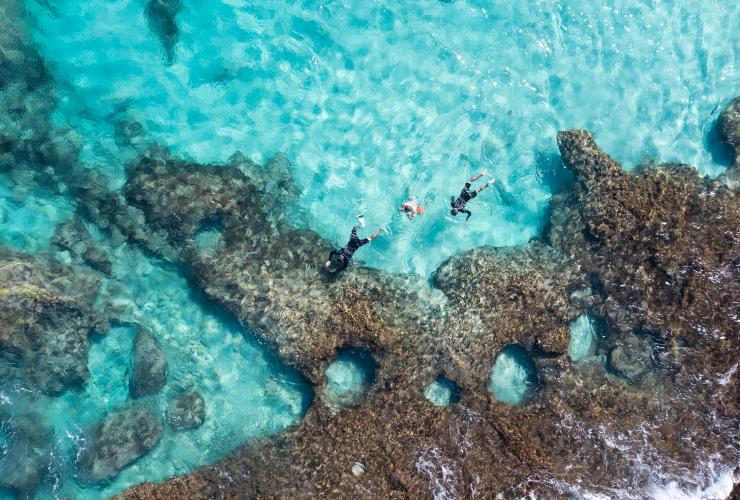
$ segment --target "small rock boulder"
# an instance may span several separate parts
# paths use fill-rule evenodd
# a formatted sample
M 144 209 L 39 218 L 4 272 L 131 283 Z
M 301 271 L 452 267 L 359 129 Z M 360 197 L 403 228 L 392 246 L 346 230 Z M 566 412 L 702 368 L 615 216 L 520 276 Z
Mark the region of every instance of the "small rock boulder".
M 740 147 L 740 95 L 732 100 L 719 117 L 719 129 L 722 140 L 728 145 L 736 150 Z
M 193 429 L 200 427 L 203 423 L 205 419 L 205 403 L 201 394 L 194 390 L 176 395 L 171 401 L 167 413 L 168 422 L 171 428 L 176 431 L 181 431 Z
M 144 329 L 139 328 L 136 336 L 132 358 L 132 369 L 129 387 L 131 396 L 135 398 L 152 395 L 160 391 L 166 382 L 168 363 L 160 346 L 154 337 Z
M 85 483 L 97 483 L 107 481 L 115 477 L 119 472 L 152 449 L 161 439 L 163 432 L 163 428 L 148 409 L 137 407 L 132 407 L 107 415 L 90 433 L 83 446 L 78 463 L 79 478 Z

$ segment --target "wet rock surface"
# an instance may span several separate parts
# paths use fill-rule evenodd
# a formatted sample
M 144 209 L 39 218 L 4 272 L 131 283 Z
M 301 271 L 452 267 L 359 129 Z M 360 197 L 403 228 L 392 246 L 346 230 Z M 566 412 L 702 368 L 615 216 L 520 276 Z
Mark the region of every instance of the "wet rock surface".
M 450 298 L 451 306 L 447 313 L 452 315 L 448 322 L 449 331 L 457 334 L 446 336 L 444 341 L 448 349 L 458 360 L 462 370 L 449 367 L 455 378 L 463 380 L 474 375 L 477 381 L 486 380 L 493 360 L 507 344 L 520 344 L 527 349 L 537 348 L 547 352 L 566 353 L 569 340 L 569 323 L 579 310 L 569 300 L 570 290 L 576 288 L 584 280 L 573 263 L 566 261 L 543 243 L 535 240 L 522 247 L 512 248 L 481 247 L 450 258 L 439 267 L 433 278 L 433 285 L 440 289 Z
M 206 419 L 205 402 L 201 394 L 194 390 L 193 390 L 174 396 L 170 402 L 167 412 L 168 423 L 173 430 L 178 431 L 188 430 L 200 427 Z
M 0 377 L 16 380 L 20 384 L 30 389 L 36 389 L 49 394 L 57 394 L 69 388 L 80 387 L 87 379 L 87 355 L 89 348 L 88 334 L 94 330 L 106 332 L 107 326 L 92 309 L 99 288 L 99 279 L 94 275 L 83 273 L 48 258 L 36 257 L 0 249 L 0 348 Z
M 124 189 L 127 201 L 142 211 L 148 224 L 148 236 L 141 236 L 151 250 L 182 262 L 193 280 L 212 299 L 222 305 L 264 339 L 276 347 L 285 360 L 299 366 L 316 384 L 321 381 L 323 364 L 346 344 L 392 347 L 403 335 L 399 327 L 403 322 L 424 317 L 430 306 L 419 299 L 415 278 L 389 274 L 356 266 L 336 280 L 330 280 L 318 269 L 332 245 L 312 231 L 295 229 L 279 217 L 273 218 L 265 207 L 275 206 L 277 198 L 291 199 L 293 188 L 282 181 L 272 183 L 273 177 L 253 179 L 242 172 L 247 169 L 212 165 L 201 165 L 170 159 L 144 158 L 131 168 L 129 179 Z M 219 228 L 223 243 L 215 253 L 194 243 L 202 228 Z
M 141 485 L 126 492 L 128 498 L 163 498 L 169 495 L 250 497 L 255 496 L 327 495 L 417 498 L 440 492 L 459 496 L 562 495 L 574 484 L 594 492 L 639 494 L 657 470 L 679 481 L 701 468 L 700 461 L 713 454 L 732 464 L 739 451 L 725 445 L 739 415 L 732 380 L 740 349 L 737 340 L 738 233 L 740 210 L 735 192 L 683 165 L 660 165 L 630 174 L 600 150 L 588 132 L 572 129 L 557 136 L 564 162 L 576 177 L 572 188 L 555 199 L 545 239 L 516 249 L 480 248 L 451 258 L 437 270 L 432 283 L 445 297 L 403 277 L 353 266 L 336 281 L 327 280 L 316 269 L 329 245 L 311 231 L 301 231 L 264 216 L 262 195 L 248 177 L 217 167 L 141 162 L 126 185 L 126 198 L 142 210 L 153 229 L 189 267 L 196 284 L 278 348 L 282 358 L 299 366 L 316 382 L 338 348 L 348 344 L 366 347 L 378 358 L 377 379 L 358 407 L 335 412 L 316 404 L 296 429 L 270 440 L 251 444 L 213 467 L 205 467 L 161 485 Z M 494 357 L 511 342 L 524 346 L 536 365 L 539 387 L 523 406 L 497 404 L 485 387 Z M 570 322 L 585 312 L 604 324 L 605 332 L 591 361 L 577 368 L 567 357 Z M 423 398 L 423 389 L 442 372 L 460 387 L 460 404 L 445 408 L 435 407 Z M 214 255 L 204 256 L 186 243 L 216 213 L 226 245 Z M 710 394 L 696 380 L 720 376 Z M 360 461 L 367 471 L 359 477 L 352 474 L 353 463 Z M 214 209 L 208 210 L 192 204 L 205 199 Z
M 723 176 L 727 184 L 731 188 L 736 188 L 740 186 L 740 96 L 733 99 L 723 111 L 720 116 L 718 122 L 719 131 L 721 139 L 727 146 L 731 148 L 734 154 L 734 162 Z
M 135 398 L 152 395 L 160 391 L 166 382 L 168 365 L 165 355 L 156 339 L 145 328 L 139 327 L 136 334 L 132 356 L 132 366 L 129 385 L 131 396 Z
M 78 461 L 78 478 L 84 482 L 95 483 L 103 482 L 112 479 L 124 468 L 151 450 L 159 441 L 163 433 L 163 428 L 150 411 L 140 407 L 131 407 L 108 415 L 89 433 L 89 437 L 85 442 Z

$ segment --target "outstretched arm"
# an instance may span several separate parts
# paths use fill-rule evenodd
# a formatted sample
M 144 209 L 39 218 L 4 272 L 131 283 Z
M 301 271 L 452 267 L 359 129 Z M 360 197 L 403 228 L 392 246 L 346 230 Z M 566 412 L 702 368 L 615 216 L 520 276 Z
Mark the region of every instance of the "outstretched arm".
M 471 183 L 477 180 L 482 177 L 486 173 L 484 172 L 480 172 L 469 179 L 468 182 Z
M 482 191 L 495 183 L 495 179 L 492 178 L 485 184 L 479 187 L 476 191 L 476 193 L 480 193 Z
M 368 239 L 370 241 L 374 240 L 381 232 L 382 230 L 382 228 L 379 228 L 378 230 L 371 235 Z

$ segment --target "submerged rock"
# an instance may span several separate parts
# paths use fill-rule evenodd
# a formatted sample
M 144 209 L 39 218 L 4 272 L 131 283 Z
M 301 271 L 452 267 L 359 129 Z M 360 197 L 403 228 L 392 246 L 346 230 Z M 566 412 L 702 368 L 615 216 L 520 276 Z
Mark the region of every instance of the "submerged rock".
M 17 380 L 27 388 L 40 390 L 48 394 L 57 394 L 71 387 L 79 387 L 88 379 L 87 356 L 89 348 L 88 334 L 93 330 L 106 331 L 107 326 L 92 309 L 99 287 L 99 278 L 93 275 L 81 273 L 70 267 L 40 256 L 33 257 L 19 253 L 10 252 L 0 248 L 0 378 Z
M 577 317 L 570 325 L 570 339 L 568 347 L 568 355 L 572 361 L 577 362 L 588 358 L 594 355 L 596 351 L 599 334 L 596 322 L 590 315 L 584 313 Z
M 109 256 L 99 247 L 83 224 L 78 218 L 74 220 L 56 227 L 53 243 L 59 247 L 68 251 L 74 256 L 78 258 L 93 269 L 109 276 L 112 270 L 112 263 Z
M 32 498 L 35 490 L 42 480 L 50 461 L 53 436 L 53 429 L 48 426 L 40 415 L 34 414 L 11 415 L 4 410 L 0 410 L 0 434 L 6 434 L 7 446 L 0 447 L 0 463 L 0 488 L 6 488 L 11 490 L 21 497 Z
M 608 367 L 617 375 L 634 384 L 640 383 L 645 375 L 649 373 L 654 367 L 652 359 L 652 346 L 650 340 L 647 336 L 640 338 L 633 335 L 629 335 L 622 340 L 622 342 L 611 350 L 608 357 Z
M 730 166 L 724 176 L 729 187 L 734 189 L 740 186 L 740 96 L 733 99 L 723 111 L 720 116 L 718 122 L 719 130 L 722 141 L 733 150 L 734 156 L 734 161 L 732 166 Z
M 176 16 L 181 9 L 182 5 L 180 0 L 148 0 L 145 7 L 145 15 L 147 19 L 150 30 L 158 37 L 165 51 L 167 64 L 173 64 L 175 57 L 175 46 L 178 40 L 179 30 L 176 21 Z
M 152 395 L 160 391 L 166 382 L 168 365 L 165 355 L 156 339 L 147 331 L 141 327 L 137 329 L 132 356 L 132 367 L 130 379 L 130 388 L 131 396 L 135 398 Z
M 168 422 L 171 428 L 176 431 L 180 431 L 194 429 L 200 427 L 206 419 L 205 405 L 205 401 L 199 392 L 192 390 L 185 393 L 176 395 L 170 402 L 167 413 Z
M 152 449 L 159 441 L 163 433 L 163 427 L 156 420 L 150 411 L 144 408 L 132 407 L 108 415 L 91 431 L 80 452 L 77 465 L 79 477 L 83 482 L 94 483 L 107 481 L 115 477 L 119 472 Z
M 491 373 L 489 389 L 493 394 L 497 401 L 513 405 L 521 404 L 529 392 L 533 389 L 537 382 L 536 370 L 533 361 L 522 347 L 517 345 L 509 345 L 497 357 L 491 369 Z

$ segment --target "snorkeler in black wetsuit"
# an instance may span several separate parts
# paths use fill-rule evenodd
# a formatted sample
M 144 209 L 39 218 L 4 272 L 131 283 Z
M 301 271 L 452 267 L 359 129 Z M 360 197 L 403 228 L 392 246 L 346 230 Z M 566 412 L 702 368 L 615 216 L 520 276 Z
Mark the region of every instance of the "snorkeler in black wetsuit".
M 480 178 L 485 174 L 482 172 L 470 178 L 466 183 L 457 199 L 453 195 L 451 198 L 451 204 L 452 208 L 451 213 L 454 217 L 459 213 L 463 213 L 467 214 L 466 222 L 471 217 L 472 213 L 466 209 L 466 203 L 477 196 L 482 191 L 494 183 L 495 179 L 491 179 L 485 184 L 481 186 L 473 192 L 470 191 L 471 184 Z
M 338 272 L 344 270 L 348 265 L 354 253 L 362 246 L 370 242 L 380 234 L 382 228 L 380 228 L 368 238 L 360 239 L 357 235 L 357 231 L 358 227 L 362 227 L 362 219 L 360 217 L 361 226 L 356 226 L 352 229 L 350 239 L 346 246 L 338 250 L 332 250 L 329 255 L 329 260 L 326 261 L 325 266 L 330 273 Z

